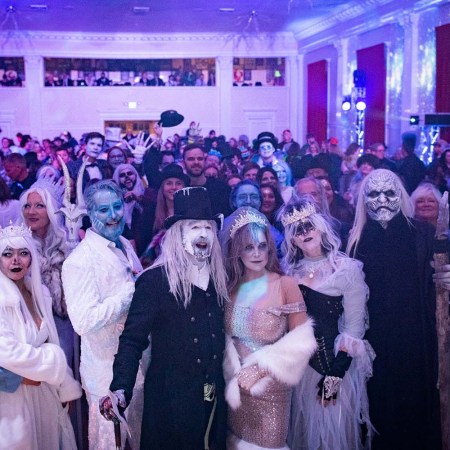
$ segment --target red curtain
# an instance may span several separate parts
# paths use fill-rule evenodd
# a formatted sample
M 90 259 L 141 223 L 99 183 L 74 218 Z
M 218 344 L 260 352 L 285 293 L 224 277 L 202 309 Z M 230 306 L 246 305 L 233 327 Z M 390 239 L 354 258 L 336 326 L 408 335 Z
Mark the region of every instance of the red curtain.
M 308 64 L 307 69 L 307 84 L 308 88 L 307 95 L 307 132 L 315 134 L 316 140 L 320 143 L 327 138 L 327 119 L 328 113 L 327 109 L 328 101 L 328 65 L 326 60 L 322 60 L 314 63 Z
M 357 51 L 357 69 L 365 72 L 366 80 L 366 101 L 365 130 L 365 136 L 364 143 L 365 147 L 376 142 L 385 142 L 385 127 L 386 95 L 386 55 L 385 44 L 380 44 L 363 49 Z
M 450 113 L 450 23 L 442 26 L 436 27 L 436 94 L 435 104 L 436 112 Z M 440 129 L 440 137 L 450 142 L 450 127 Z

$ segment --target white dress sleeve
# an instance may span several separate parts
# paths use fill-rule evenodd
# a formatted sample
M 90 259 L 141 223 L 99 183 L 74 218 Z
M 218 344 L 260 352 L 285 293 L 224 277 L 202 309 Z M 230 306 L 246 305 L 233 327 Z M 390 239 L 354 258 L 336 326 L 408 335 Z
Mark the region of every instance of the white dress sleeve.
M 364 280 L 364 274 L 362 268 L 362 263 L 350 258 L 343 258 L 338 261 L 339 267 L 336 276 L 336 283 L 342 292 L 343 298 L 342 302 L 343 308 L 343 313 L 339 321 L 339 334 L 336 338 L 335 343 L 335 354 L 341 349 L 345 349 L 350 356 L 354 357 L 366 352 L 364 341 L 362 340 L 368 327 L 368 320 L 367 303 L 369 290 Z

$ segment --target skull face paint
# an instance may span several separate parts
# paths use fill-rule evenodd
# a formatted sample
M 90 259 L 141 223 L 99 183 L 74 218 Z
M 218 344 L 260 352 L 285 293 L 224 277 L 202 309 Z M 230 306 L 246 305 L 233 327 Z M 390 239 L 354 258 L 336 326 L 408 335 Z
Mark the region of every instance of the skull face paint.
M 269 142 L 264 142 L 260 144 L 259 149 L 260 155 L 263 159 L 267 159 L 271 157 L 273 154 L 275 150 L 273 145 Z
M 377 171 L 370 175 L 364 191 L 365 201 L 369 217 L 380 222 L 383 226 L 399 213 L 400 209 L 401 194 L 396 177 L 387 171 Z
M 199 262 L 205 261 L 211 254 L 214 235 L 212 224 L 206 220 L 188 220 L 183 221 L 182 230 L 182 240 L 183 246 L 187 253 L 193 256 Z
M 111 241 L 116 242 L 123 231 L 125 225 L 124 210 L 124 204 L 122 199 L 115 193 L 111 191 L 103 190 L 95 193 L 94 196 L 95 205 L 94 210 L 90 212 L 89 216 L 91 220 L 93 230 L 98 234 Z

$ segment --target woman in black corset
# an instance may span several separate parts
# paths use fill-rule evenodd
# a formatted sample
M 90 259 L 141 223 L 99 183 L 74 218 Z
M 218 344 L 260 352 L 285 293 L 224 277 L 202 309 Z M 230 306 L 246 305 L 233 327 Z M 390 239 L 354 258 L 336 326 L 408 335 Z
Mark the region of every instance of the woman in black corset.
M 289 443 L 292 449 L 351 450 L 362 449 L 364 445 L 361 436 L 361 423 L 366 425 L 365 438 L 371 440 L 373 428 L 370 422 L 366 386 L 366 382 L 372 373 L 372 362 L 375 355 L 369 343 L 363 339 L 368 323 L 366 303 L 369 289 L 365 283 L 361 263 L 339 252 L 340 241 L 325 216 L 317 212 L 312 201 L 303 198 L 293 200 L 282 209 L 281 220 L 285 228 L 284 257 L 284 268 L 287 274 L 295 278 L 301 289 L 309 314 L 315 320 L 315 336 L 319 347 L 311 359 L 305 375 L 295 390 L 293 397 Z

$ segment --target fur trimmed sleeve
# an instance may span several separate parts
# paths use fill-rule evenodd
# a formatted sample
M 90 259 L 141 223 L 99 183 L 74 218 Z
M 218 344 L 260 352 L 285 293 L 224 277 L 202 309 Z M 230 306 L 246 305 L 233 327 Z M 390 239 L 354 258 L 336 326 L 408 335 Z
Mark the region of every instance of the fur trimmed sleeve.
M 226 335 L 226 345 L 223 365 L 226 384 L 225 397 L 230 407 L 235 410 L 241 405 L 240 390 L 238 383 L 238 375 L 242 368 L 258 365 L 258 370 L 265 371 L 268 375 L 257 381 L 250 390 L 251 395 L 261 395 L 272 378 L 291 386 L 296 385 L 300 380 L 317 345 L 315 340 L 312 319 L 308 319 L 305 323 L 300 325 L 273 344 L 267 345 L 247 356 L 242 364 L 231 337 Z
M 267 345 L 247 356 L 244 361 L 243 368 L 254 364 L 258 365 L 260 369 L 266 370 L 272 377 L 281 382 L 291 386 L 296 385 L 302 377 L 312 355 L 316 349 L 317 345 L 314 335 L 313 324 L 313 320 L 309 319 L 289 332 L 276 342 L 270 345 Z

